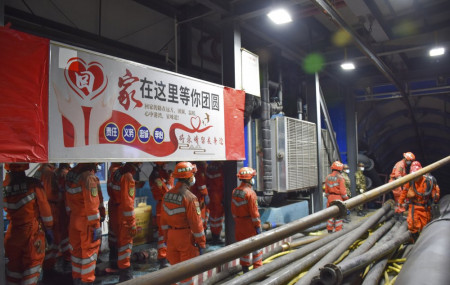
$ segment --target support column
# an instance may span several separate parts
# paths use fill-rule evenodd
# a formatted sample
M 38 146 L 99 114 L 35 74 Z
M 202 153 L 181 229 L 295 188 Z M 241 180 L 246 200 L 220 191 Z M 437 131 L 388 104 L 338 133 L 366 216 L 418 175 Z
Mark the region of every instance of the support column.
M 358 142 L 357 131 L 357 125 L 355 103 L 355 99 L 353 93 L 347 88 L 343 91 L 345 92 L 346 124 L 346 130 L 347 152 L 347 161 L 349 166 L 350 172 L 349 176 L 351 183 L 351 189 L 352 197 L 355 197 L 356 193 L 356 183 L 355 174 L 357 167 Z
M 0 216 L 0 228 L 1 232 L 0 237 L 0 284 L 6 284 L 6 280 L 5 271 L 6 273 L 5 266 L 5 258 L 4 237 L 4 233 L 3 235 L 4 229 L 4 221 L 3 210 L 4 206 L 3 199 L 3 191 L 0 191 L 0 210 L 2 214 Z M 0 163 L 0 180 L 2 184 L 3 182 L 3 164 Z M 3 3 L 0 5 L 3 6 Z
M 235 88 L 241 88 L 241 58 L 240 60 L 241 38 L 239 23 L 231 23 L 224 26 L 222 30 L 222 41 L 223 45 L 222 50 L 222 81 L 223 85 Z M 225 219 L 225 228 L 226 244 L 228 245 L 235 242 L 235 230 L 234 220 L 231 213 L 231 198 L 232 192 L 237 186 L 237 181 L 236 174 L 238 170 L 238 166 L 243 162 L 229 161 L 224 162 L 224 197 Z
M 321 157 L 322 153 L 321 146 L 322 142 L 321 129 L 321 121 L 320 100 L 319 77 L 317 73 L 315 76 L 316 77 L 308 76 L 307 87 L 307 101 L 308 121 L 312 122 L 316 124 L 317 146 L 317 168 L 318 179 L 317 184 L 318 184 L 317 188 L 312 190 L 311 195 L 311 199 L 309 205 L 310 213 L 313 213 L 322 210 L 323 206 L 322 173 L 322 168 Z

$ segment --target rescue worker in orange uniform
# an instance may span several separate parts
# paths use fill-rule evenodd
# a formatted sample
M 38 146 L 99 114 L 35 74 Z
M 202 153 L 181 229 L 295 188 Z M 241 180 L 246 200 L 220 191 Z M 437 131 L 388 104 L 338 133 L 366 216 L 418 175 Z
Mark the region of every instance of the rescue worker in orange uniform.
M 192 193 L 196 196 L 199 202 L 201 211 L 201 216 L 203 224 L 205 231 L 207 227 L 207 223 L 209 216 L 209 211 L 207 205 L 211 202 L 208 194 L 208 190 L 206 184 L 206 178 L 205 174 L 207 166 L 206 162 L 200 162 L 196 164 L 197 168 L 197 173 L 195 174 L 196 182 L 190 189 Z
M 151 174 L 149 178 L 149 183 L 153 197 L 156 202 L 156 221 L 158 228 L 158 246 L 157 244 L 158 253 L 157 258 L 161 268 L 169 266 L 166 256 L 167 254 L 167 247 L 163 232 L 161 228 L 161 222 L 160 222 L 162 210 L 162 201 L 163 197 L 173 186 L 174 181 L 171 175 L 170 171 L 166 170 L 167 163 L 163 162 L 156 162 Z
M 119 225 L 118 218 L 118 208 L 120 201 L 120 185 L 115 185 L 113 182 L 113 176 L 116 170 L 122 166 L 122 163 L 118 162 L 112 162 L 108 170 L 107 179 L 107 192 L 109 196 L 108 207 L 108 214 L 109 218 L 108 225 L 108 243 L 110 252 L 109 253 L 109 260 L 111 268 L 117 268 L 117 238 Z
M 56 176 L 55 172 L 56 168 L 54 164 L 50 163 L 42 163 L 36 171 L 33 176 L 33 177 L 41 182 L 45 191 L 48 203 L 50 207 L 53 219 L 54 236 L 54 240 L 52 246 L 47 246 L 44 260 L 43 269 L 43 282 L 50 282 L 52 277 L 56 274 L 54 268 L 59 251 L 59 245 L 62 240 L 61 235 L 56 229 L 59 229 L 60 225 L 59 204 L 60 197 L 59 192 L 57 187 Z
M 206 246 L 206 239 L 201 219 L 201 212 L 199 203 L 196 197 L 189 190 L 195 183 L 195 174 L 197 170 L 195 165 L 188 162 L 181 162 L 177 164 L 173 173 L 173 177 L 178 179 L 176 185 L 164 195 L 163 202 L 163 209 L 161 217 L 161 224 L 167 245 L 167 258 L 171 264 L 176 264 L 197 256 L 203 253 Z M 193 284 L 191 278 L 187 278 L 178 284 L 183 285 Z
M 389 182 L 391 182 L 404 176 L 409 172 L 409 168 L 411 164 L 415 159 L 415 155 L 411 152 L 407 152 L 403 154 L 403 159 L 397 162 L 393 168 L 391 175 L 390 173 L 390 178 Z M 404 212 L 405 210 L 399 203 L 399 201 L 400 195 L 402 191 L 402 187 L 401 186 L 392 190 L 393 195 L 396 203 L 395 212 L 398 213 Z
M 256 171 L 249 167 L 243 167 L 238 172 L 237 176 L 241 182 L 240 186 L 233 190 L 232 195 L 231 211 L 235 222 L 235 237 L 237 241 L 240 241 L 251 237 L 261 233 L 261 224 L 257 201 L 257 196 L 252 187 L 254 184 L 254 176 L 256 176 Z M 252 253 L 252 259 L 249 254 L 240 258 L 240 263 L 244 273 L 249 272 L 249 267 L 252 263 L 254 268 L 262 266 L 262 250 L 257 250 Z
M 95 277 L 95 270 L 101 239 L 100 215 L 99 210 L 100 203 L 99 194 L 99 183 L 98 179 L 95 175 L 97 163 L 79 163 L 66 175 L 66 202 L 70 212 L 69 239 L 71 254 L 73 284 L 93 284 Z
M 343 170 L 344 165 L 339 161 L 335 161 L 331 166 L 332 173 L 327 176 L 325 180 L 325 197 L 327 197 L 327 207 L 329 207 L 332 202 L 336 200 L 341 200 L 339 201 L 347 200 L 348 198 L 345 185 L 345 181 L 341 174 Z M 332 218 L 328 220 L 327 227 L 328 233 L 336 232 L 342 230 L 343 226 L 343 220 L 341 219 Z
M 210 202 L 208 206 L 210 213 L 209 221 L 210 225 L 210 229 L 212 234 L 212 244 L 219 244 L 223 243 L 220 237 L 222 229 L 222 225 L 224 220 L 224 209 L 223 204 L 224 192 L 223 170 L 221 162 L 211 162 L 208 166 L 206 170 L 206 183 L 209 194 Z
M 8 219 L 10 223 L 7 230 L 4 243 L 5 255 L 8 260 L 6 267 L 6 277 L 9 284 L 37 284 L 44 259 L 46 244 L 46 239 L 50 246 L 53 240 L 53 219 L 45 192 L 40 181 L 34 178 L 26 177 L 25 170 L 29 169 L 29 164 L 6 163 L 5 168 L 9 172 L 3 184 L 4 204 Z
M 71 262 L 71 254 L 70 254 L 68 226 L 70 221 L 69 216 L 66 210 L 66 200 L 65 194 L 66 190 L 65 186 L 66 178 L 67 173 L 72 169 L 68 163 L 60 163 L 58 168 L 55 172 L 59 198 L 58 207 L 58 213 L 60 222 L 57 225 L 56 223 L 54 229 L 60 236 L 61 240 L 59 246 L 59 251 L 63 258 L 63 267 L 64 273 L 72 271 Z
M 406 206 L 405 200 L 408 198 L 409 209 L 407 218 L 408 230 L 413 234 L 413 238 L 415 241 L 422 230 L 431 220 L 431 203 L 438 203 L 440 196 L 440 189 L 434 177 L 428 174 L 416 178 L 413 182 L 410 182 L 403 188 L 398 202 L 404 207 Z M 410 173 L 414 173 L 422 169 L 420 162 L 414 161 L 411 165 Z
M 120 271 L 119 282 L 123 282 L 133 278 L 130 260 L 133 242 L 133 238 L 137 232 L 134 209 L 134 203 L 137 185 L 133 177 L 139 170 L 142 164 L 142 163 L 127 162 L 123 167 L 116 170 L 113 175 L 113 187 L 118 185 L 120 189 L 119 205 L 117 207 L 117 219 L 118 223 L 117 248 L 118 253 L 117 264 Z

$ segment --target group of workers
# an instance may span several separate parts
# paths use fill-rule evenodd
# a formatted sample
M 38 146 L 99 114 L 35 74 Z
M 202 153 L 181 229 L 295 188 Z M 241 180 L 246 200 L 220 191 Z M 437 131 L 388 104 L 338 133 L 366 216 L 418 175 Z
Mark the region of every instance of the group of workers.
M 72 168 L 67 163 L 61 163 L 57 166 L 49 163 L 41 164 L 32 178 L 24 174 L 30 165 L 25 163 L 7 163 L 4 168 L 8 171 L 3 184 L 5 208 L 10 222 L 5 238 L 5 248 L 7 260 L 7 276 L 8 284 L 37 284 L 42 268 L 44 281 L 54 274 L 55 263 L 59 257 L 63 263 L 63 267 L 72 271 L 73 284 L 93 284 L 102 235 L 101 224 L 105 219 L 106 214 L 99 180 L 95 174 L 99 163 L 80 163 Z M 202 162 L 197 165 L 187 162 L 179 162 L 173 171 L 167 169 L 167 163 L 157 162 L 149 178 L 152 193 L 157 203 L 156 207 L 158 231 L 158 259 L 161 267 L 181 262 L 203 253 L 206 246 L 205 234 L 208 216 L 214 242 L 219 244 L 223 218 L 223 178 L 221 162 L 213 162 L 208 165 Z M 130 260 L 133 244 L 133 238 L 137 232 L 134 210 L 134 201 L 137 188 L 143 187 L 143 183 L 136 178 L 143 163 L 129 162 L 124 164 L 120 163 L 112 163 L 108 171 L 107 190 L 110 198 L 108 202 L 108 238 L 110 250 L 110 264 L 119 270 L 119 283 L 133 278 Z M 261 229 L 256 194 L 252 188 L 256 171 L 245 166 L 236 174 L 242 184 L 233 191 L 231 208 L 236 224 L 236 239 L 239 241 L 260 233 Z M 245 272 L 251 264 L 257 267 L 262 265 L 262 251 L 258 250 L 240 259 Z M 192 284 L 192 279 L 186 279 L 180 284 Z
M 431 174 L 427 173 L 402 186 L 395 188 L 392 192 L 394 199 L 396 203 L 395 210 L 397 216 L 401 215 L 408 208 L 407 222 L 409 231 L 413 234 L 414 241 L 425 226 L 425 225 L 431 221 L 432 215 L 432 207 L 438 203 L 440 196 L 440 190 L 435 178 Z M 343 164 L 339 161 L 335 161 L 331 166 L 332 172 L 326 178 L 324 184 L 324 193 L 327 198 L 327 208 L 335 201 L 344 201 L 351 197 L 350 186 L 350 180 L 348 176 L 349 170 L 348 166 Z M 420 162 L 415 160 L 415 155 L 411 152 L 407 152 L 403 154 L 403 159 L 396 163 L 391 173 L 389 183 L 408 174 L 416 172 L 422 169 Z M 364 169 L 364 163 L 358 163 L 358 170 L 355 174 L 356 178 L 357 194 L 366 192 L 366 187 L 365 178 L 363 173 Z M 328 220 L 327 229 L 329 233 L 342 230 L 344 220 L 337 218 L 332 218 Z M 366 215 L 363 211 L 363 204 L 357 207 L 358 216 Z

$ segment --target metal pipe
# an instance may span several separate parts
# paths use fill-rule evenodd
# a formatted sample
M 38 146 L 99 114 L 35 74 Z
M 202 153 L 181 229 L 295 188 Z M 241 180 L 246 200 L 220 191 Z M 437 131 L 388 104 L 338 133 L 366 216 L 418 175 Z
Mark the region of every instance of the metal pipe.
M 332 249 L 329 245 L 330 243 L 355 229 L 361 225 L 362 225 L 363 221 L 360 221 L 347 227 L 343 230 L 329 235 L 320 240 L 295 251 L 294 252 L 279 258 L 273 261 L 258 268 L 254 269 L 247 273 L 239 277 L 232 280 L 227 284 L 248 284 L 252 282 L 256 281 L 264 277 L 268 274 L 273 272 L 301 258 L 302 258 L 316 250 L 320 249 L 323 253 L 321 256 L 319 252 L 312 253 L 317 257 L 317 259 L 326 254 L 327 251 L 326 248 Z M 315 261 L 313 260 L 308 263 L 304 263 L 310 265 Z
M 327 126 L 327 130 L 331 139 L 333 146 L 334 149 L 337 154 L 339 161 L 342 161 L 341 155 L 339 150 L 339 146 L 338 146 L 334 130 L 329 114 L 321 87 L 319 85 L 320 97 L 320 105 L 322 112 L 324 116 L 324 120 Z
M 272 158 L 271 160 L 272 152 L 271 142 L 270 123 L 270 104 L 269 83 L 269 79 L 268 62 L 262 63 L 261 78 L 261 101 L 262 105 L 261 120 L 262 144 L 263 152 L 263 186 L 264 196 L 273 196 L 272 173 Z
M 414 247 L 409 255 L 407 260 L 397 278 L 396 285 L 415 284 L 450 284 L 450 276 L 448 266 L 450 263 L 450 245 L 449 241 L 450 231 L 450 204 L 448 199 L 441 199 L 440 208 L 444 210 L 440 218 L 433 221 L 426 226 L 421 233 Z M 450 198 L 448 195 L 443 198 Z
M 402 234 L 398 235 L 389 241 L 381 245 L 376 247 L 357 257 L 347 260 L 345 260 L 338 265 L 328 264 L 321 270 L 320 274 L 320 278 L 325 284 L 330 285 L 338 285 L 342 283 L 343 277 L 354 271 L 361 269 L 365 267 L 374 261 L 388 254 L 394 250 L 402 244 L 410 240 L 411 236 L 410 232 L 406 230 Z M 409 284 L 419 284 L 414 282 Z M 444 283 L 437 283 L 440 284 L 446 284 Z
M 269 245 L 295 234 L 310 227 L 342 213 L 338 206 L 334 205 L 320 211 L 280 227 L 220 249 L 155 272 L 141 276 L 135 279 L 127 281 L 123 283 L 129 285 L 140 284 L 144 285 L 150 282 L 154 284 L 170 284 L 206 271 L 222 264 L 240 257 L 251 252 Z M 387 193 L 393 189 L 405 184 L 415 178 L 437 169 L 445 165 L 450 162 L 450 156 L 448 156 L 416 172 L 407 175 L 401 178 L 343 202 L 346 207 L 350 209 L 374 199 L 383 194 Z
M 331 263 L 338 259 L 354 242 L 364 234 L 371 228 L 381 219 L 383 215 L 387 214 L 394 206 L 394 202 L 391 200 L 384 204 L 382 208 L 379 209 L 371 216 L 359 227 L 353 231 L 347 238 L 331 251 L 324 257 L 312 267 L 308 271 L 308 273 L 299 280 L 295 285 L 309 285 L 314 277 L 319 274 L 319 269 L 323 267 L 326 264 Z

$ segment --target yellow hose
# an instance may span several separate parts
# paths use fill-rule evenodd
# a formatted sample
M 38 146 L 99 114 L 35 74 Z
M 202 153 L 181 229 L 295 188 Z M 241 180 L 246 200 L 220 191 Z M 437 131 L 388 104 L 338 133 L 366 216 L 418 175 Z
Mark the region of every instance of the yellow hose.
M 371 266 L 371 265 L 370 263 L 365 269 L 364 273 L 363 274 L 363 280 L 369 271 Z
M 339 263 L 346 257 L 347 257 L 350 251 L 351 250 L 347 250 L 342 254 L 341 255 L 335 262 L 333 262 L 334 265 L 335 263 L 335 265 Z
M 388 285 L 390 281 L 387 271 L 384 271 L 385 285 Z
M 388 260 L 388 263 L 404 263 L 406 260 L 406 258 L 401 258 L 403 259 L 398 259 Z
M 395 282 L 398 276 L 396 276 L 390 281 L 389 285 L 391 285 L 395 284 Z
M 390 269 L 396 272 L 398 273 L 396 274 L 400 273 L 400 269 L 397 268 L 393 266 L 388 266 L 388 269 Z
M 293 285 L 305 275 L 307 275 L 305 274 L 309 271 L 306 271 L 302 272 L 296 277 L 289 282 L 288 285 Z
M 295 250 L 288 250 L 290 251 L 285 251 L 271 256 L 267 258 L 263 261 L 263 264 L 266 264 L 271 262 L 272 260 L 284 255 L 285 255 L 294 251 Z

